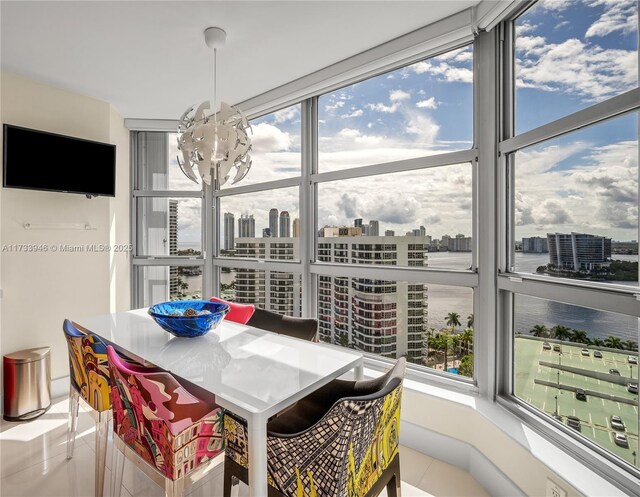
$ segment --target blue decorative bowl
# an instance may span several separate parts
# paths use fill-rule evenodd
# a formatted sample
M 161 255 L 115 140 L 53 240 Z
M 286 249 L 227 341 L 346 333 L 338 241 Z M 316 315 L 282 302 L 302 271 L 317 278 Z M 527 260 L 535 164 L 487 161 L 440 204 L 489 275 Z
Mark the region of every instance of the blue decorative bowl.
M 149 308 L 148 312 L 158 325 L 168 332 L 177 337 L 194 337 L 201 336 L 218 326 L 230 309 L 227 304 L 202 300 L 186 300 L 182 301 L 174 301 L 157 304 Z M 188 315 L 194 311 L 199 315 Z

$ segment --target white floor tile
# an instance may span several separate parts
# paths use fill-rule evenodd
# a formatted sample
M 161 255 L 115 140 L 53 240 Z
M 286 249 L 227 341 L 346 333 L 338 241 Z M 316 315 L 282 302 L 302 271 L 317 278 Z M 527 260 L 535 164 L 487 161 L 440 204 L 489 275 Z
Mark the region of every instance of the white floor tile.
M 81 406 L 78 423 L 78 432 L 74 457 L 71 461 L 66 461 L 66 436 L 68 412 L 68 399 L 56 399 L 46 414 L 30 422 L 14 423 L 0 420 L 0 496 L 5 497 L 90 497 L 94 495 L 95 433 L 95 423 L 85 408 Z M 467 472 L 406 447 L 400 447 L 400 453 L 403 497 L 484 497 L 489 495 Z M 124 471 L 122 497 L 164 497 L 164 489 L 149 479 L 131 462 L 127 460 Z M 223 489 L 223 466 L 219 465 L 188 491 L 187 495 L 195 497 L 221 497 Z M 109 496 L 112 442 L 110 434 L 106 463 L 105 496 Z M 240 483 L 239 492 L 240 497 L 248 497 L 248 487 Z M 380 496 L 386 497 L 386 490 Z

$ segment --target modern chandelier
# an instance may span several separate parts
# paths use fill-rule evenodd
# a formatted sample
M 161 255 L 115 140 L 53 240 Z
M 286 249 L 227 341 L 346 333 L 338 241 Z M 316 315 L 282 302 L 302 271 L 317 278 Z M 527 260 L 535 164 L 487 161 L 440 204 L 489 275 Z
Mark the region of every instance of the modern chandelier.
M 182 154 L 182 159 L 178 156 L 178 164 L 185 175 L 195 183 L 199 183 L 196 169 L 202 181 L 208 185 L 214 184 L 214 190 L 226 183 L 231 175 L 232 169 L 236 170 L 231 184 L 237 183 L 246 176 L 251 166 L 251 159 L 249 153 L 251 149 L 251 141 L 248 134 L 250 127 L 245 115 L 237 108 L 221 101 L 219 111 L 217 105 L 217 49 L 226 43 L 226 32 L 219 27 L 208 27 L 204 33 L 205 41 L 208 47 L 213 50 L 213 100 L 201 103 L 198 107 L 192 106 L 181 116 L 178 127 L 178 149 Z

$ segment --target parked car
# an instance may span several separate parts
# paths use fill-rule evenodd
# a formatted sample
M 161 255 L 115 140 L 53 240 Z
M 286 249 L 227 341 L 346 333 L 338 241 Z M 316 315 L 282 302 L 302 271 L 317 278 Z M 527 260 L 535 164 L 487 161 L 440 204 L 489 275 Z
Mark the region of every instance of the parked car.
M 559 352 L 561 351 L 560 345 L 558 344 L 554 344 L 553 346 L 553 350 Z
M 638 392 L 638 383 L 628 383 L 627 388 L 628 392 L 637 394 Z
M 620 373 L 618 369 L 612 368 L 610 369 L 609 370 L 609 374 L 617 375 L 620 376 Z
M 610 418 L 610 424 L 611 426 L 614 430 L 625 431 L 625 426 L 621 419 L 621 417 L 617 415 L 612 415 Z
M 578 417 L 574 416 L 567 416 L 567 419 L 566 424 L 570 427 L 576 429 L 577 431 L 581 431 L 581 425 L 580 420 Z
M 638 364 L 638 359 L 636 356 L 630 355 L 628 357 L 628 363 L 631 364 Z
M 543 345 L 543 350 L 551 350 L 551 346 L 548 342 L 544 342 Z
M 590 356 L 590 353 L 588 349 L 584 348 L 581 351 L 581 355 L 584 356 Z
M 577 388 L 575 392 L 575 398 L 578 400 L 586 401 L 588 399 L 584 390 Z
M 615 433 L 614 437 L 614 441 L 616 445 L 627 448 L 629 447 L 628 442 L 628 440 L 626 434 L 622 433 Z
M 598 350 L 597 350 L 595 351 L 594 352 L 593 357 L 598 358 L 602 358 L 603 356 L 602 357 L 602 352 Z

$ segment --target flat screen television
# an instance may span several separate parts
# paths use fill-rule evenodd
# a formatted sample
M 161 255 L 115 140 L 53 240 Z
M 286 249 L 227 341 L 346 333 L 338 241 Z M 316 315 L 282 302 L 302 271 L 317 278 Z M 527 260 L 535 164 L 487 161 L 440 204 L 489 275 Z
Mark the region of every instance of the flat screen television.
M 5 124 L 3 128 L 3 187 L 85 194 L 89 196 L 115 196 L 116 150 L 115 145 L 87 140 Z

